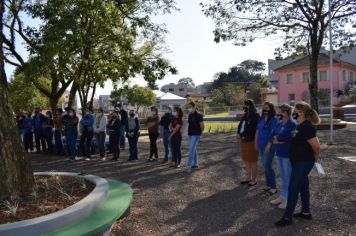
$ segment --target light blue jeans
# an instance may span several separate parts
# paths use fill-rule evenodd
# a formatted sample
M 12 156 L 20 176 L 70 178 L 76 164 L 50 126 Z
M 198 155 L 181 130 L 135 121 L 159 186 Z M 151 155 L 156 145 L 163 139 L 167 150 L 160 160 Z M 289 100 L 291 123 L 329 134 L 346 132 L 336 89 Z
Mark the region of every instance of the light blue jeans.
M 188 136 L 189 150 L 189 157 L 187 165 L 190 170 L 192 166 L 192 161 L 193 163 L 193 165 L 198 167 L 199 166 L 199 162 L 197 150 L 197 146 L 200 140 L 200 135 L 195 135 L 191 136 Z
M 165 152 L 164 160 L 167 161 L 169 160 L 170 146 L 169 138 L 170 134 L 170 133 L 169 129 L 163 129 L 163 141 Z
M 124 149 L 125 147 L 125 137 L 126 139 L 125 134 L 125 126 L 121 126 L 120 128 L 120 132 L 119 137 L 120 135 L 119 144 L 119 148 Z
M 281 181 L 281 194 L 280 194 L 283 198 L 288 199 L 288 188 L 290 180 L 291 172 L 292 171 L 291 164 L 289 157 L 282 157 L 278 156 L 279 160 L 280 171 Z
M 265 172 L 266 184 L 266 186 L 270 187 L 272 189 L 276 189 L 275 174 L 273 167 L 273 160 L 275 153 L 275 149 L 273 144 L 272 146 L 269 153 L 266 153 L 264 152 L 264 148 L 259 148 L 259 154 L 262 161 Z

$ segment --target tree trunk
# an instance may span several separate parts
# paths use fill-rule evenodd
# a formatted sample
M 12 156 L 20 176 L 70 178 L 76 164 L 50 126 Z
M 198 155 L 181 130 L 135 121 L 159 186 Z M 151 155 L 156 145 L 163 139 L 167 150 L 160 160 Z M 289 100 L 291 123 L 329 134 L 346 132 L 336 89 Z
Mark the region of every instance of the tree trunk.
M 2 48 L 3 48 L 3 38 L 0 34 L 0 64 L 1 70 L 0 101 L 0 180 L 0 199 L 9 198 L 14 198 L 22 196 L 31 191 L 34 184 L 34 179 L 31 164 L 22 146 L 17 128 L 11 107 L 9 106 L 8 93 L 6 86 L 6 75 L 4 72 L 4 56 Z M 3 30 L 3 25 L 4 1 L 0 1 L 1 33 Z
M 74 108 L 72 107 L 74 107 L 74 103 L 77 91 L 78 91 L 78 84 L 74 81 L 71 88 L 69 96 L 68 107 Z
M 310 66 L 310 81 L 309 85 L 310 99 L 310 104 L 312 108 L 318 112 L 319 112 L 318 101 L 318 62 L 321 44 L 318 41 L 318 37 L 317 33 L 311 33 L 310 42 L 311 47 L 311 51 L 309 56 Z M 317 32 L 317 26 L 315 26 L 315 28 L 314 32 Z

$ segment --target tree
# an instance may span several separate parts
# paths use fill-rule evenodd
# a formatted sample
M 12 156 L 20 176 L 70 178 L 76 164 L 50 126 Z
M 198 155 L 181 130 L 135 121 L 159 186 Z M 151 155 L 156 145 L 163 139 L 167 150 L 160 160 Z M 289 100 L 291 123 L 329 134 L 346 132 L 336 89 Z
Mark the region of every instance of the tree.
M 274 1 L 266 0 L 237 0 L 233 1 L 227 0 L 211 0 L 211 4 L 202 4 L 203 10 L 206 16 L 214 19 L 215 23 L 215 28 L 214 33 L 216 42 L 222 41 L 232 40 L 235 45 L 244 46 L 258 38 L 264 37 L 277 34 L 284 34 L 284 42 L 282 47 L 276 50 L 279 57 L 281 52 L 289 54 L 293 53 L 305 53 L 309 56 L 310 62 L 310 74 L 311 80 L 309 85 L 309 89 L 311 96 L 311 104 L 314 109 L 318 110 L 318 82 L 317 78 L 318 60 L 321 48 L 325 43 L 326 31 L 330 24 L 328 17 L 328 1 L 323 0 L 317 1 L 295 0 L 278 0 Z M 333 0 L 331 8 L 332 20 L 332 28 L 334 32 L 333 44 L 340 47 L 346 44 L 353 46 L 356 38 L 355 31 L 349 30 L 354 23 L 355 25 L 356 5 L 356 1 Z
M 152 90 L 158 90 L 159 88 L 156 82 L 154 81 L 148 81 L 147 83 L 147 87 L 151 89 Z
M 239 64 L 239 67 L 246 71 L 247 71 L 251 74 L 262 74 L 264 72 L 265 68 L 265 63 L 259 61 L 253 60 L 245 60 Z
M 233 106 L 243 104 L 243 103 L 246 98 L 246 94 L 243 88 L 240 88 L 242 87 L 231 84 L 229 84 L 225 86 L 224 87 L 212 90 L 212 102 L 213 106 L 222 106 L 220 105 L 227 106 Z
M 127 98 L 130 104 L 136 107 L 137 112 L 141 106 L 150 106 L 154 104 L 155 104 L 156 100 L 155 94 L 153 92 L 150 88 L 148 88 L 136 86 L 132 88 L 127 91 Z
M 195 83 L 194 83 L 192 78 L 188 77 L 184 77 L 184 78 L 179 79 L 177 84 L 185 85 L 189 88 L 193 88 L 195 87 Z
M 25 194 L 31 191 L 33 187 L 34 181 L 33 173 L 31 167 L 30 161 L 23 148 L 18 148 L 22 146 L 16 125 L 11 106 L 9 106 L 9 100 L 7 86 L 7 80 L 4 65 L 4 55 L 3 46 L 4 38 L 2 33 L 0 36 L 0 65 L 1 69 L 0 90 L 0 165 L 0 199 L 9 198 L 16 198 Z M 0 1 L 0 16 L 1 24 L 0 28 L 3 33 L 4 7 L 4 0 Z
M 49 107 L 48 98 L 43 95 L 35 88 L 31 82 L 27 81 L 25 76 L 22 74 L 17 74 L 14 79 L 10 81 L 8 85 L 9 101 L 12 108 L 15 112 L 24 111 L 33 111 L 36 107 L 47 108 Z

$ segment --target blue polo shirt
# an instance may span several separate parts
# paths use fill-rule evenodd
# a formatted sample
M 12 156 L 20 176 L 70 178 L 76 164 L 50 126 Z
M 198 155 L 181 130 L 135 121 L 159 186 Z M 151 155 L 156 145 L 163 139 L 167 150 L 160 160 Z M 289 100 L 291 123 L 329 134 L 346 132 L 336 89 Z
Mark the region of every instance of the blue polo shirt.
M 258 138 L 257 142 L 258 146 L 260 149 L 264 149 L 269 141 L 272 141 L 272 137 L 273 132 L 276 127 L 278 123 L 278 119 L 275 117 L 269 118 L 267 121 L 263 116 L 259 121 L 257 125 L 258 134 Z
M 284 142 L 281 144 L 277 144 L 275 145 L 276 155 L 280 157 L 287 158 L 289 157 L 289 148 L 292 136 L 292 132 L 295 130 L 297 125 L 295 121 L 291 119 L 289 119 L 285 124 L 281 121 L 278 123 L 276 128 L 273 133 L 273 136 L 276 137 L 278 142 Z

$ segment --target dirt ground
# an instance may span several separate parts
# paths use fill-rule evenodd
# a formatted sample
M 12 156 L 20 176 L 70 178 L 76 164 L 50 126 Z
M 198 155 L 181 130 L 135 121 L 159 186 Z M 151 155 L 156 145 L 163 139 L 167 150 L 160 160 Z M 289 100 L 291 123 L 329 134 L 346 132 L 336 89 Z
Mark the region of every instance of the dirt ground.
M 183 172 L 187 158 L 187 142 L 184 138 L 182 151 L 183 155 L 182 167 L 178 169 L 170 168 L 168 164 L 163 164 L 147 162 L 148 154 L 148 142 L 143 137 L 139 143 L 139 162 L 125 162 L 128 158 L 128 150 L 123 151 L 118 162 L 101 161 L 96 157 L 91 161 L 83 161 L 69 162 L 63 157 L 49 157 L 42 155 L 32 154 L 33 171 L 60 171 L 83 172 L 119 180 L 129 183 L 134 191 L 130 215 L 114 224 L 113 235 L 254 235 L 356 235 L 356 162 L 346 161 L 336 157 L 343 156 L 356 156 L 356 126 L 351 126 L 344 129 L 335 131 L 335 145 L 331 146 L 326 145 L 329 139 L 329 131 L 317 131 L 322 144 L 321 162 L 326 172 L 326 177 L 320 177 L 314 169 L 310 175 L 311 207 L 313 217 L 312 221 L 294 220 L 293 225 L 280 229 L 274 227 L 273 223 L 281 218 L 283 211 L 273 207 L 269 202 L 278 195 L 270 196 L 262 193 L 261 188 L 264 183 L 263 171 L 259 163 L 259 181 L 257 187 L 249 188 L 238 184 L 243 175 L 243 166 L 239 156 L 239 149 L 235 139 L 235 133 L 219 134 L 204 134 L 198 148 L 201 167 L 189 174 Z M 163 145 L 161 140 L 158 144 L 160 153 L 160 161 L 163 156 Z M 280 183 L 277 161 L 274 162 L 277 178 L 277 185 Z M 300 209 L 299 203 L 295 211 Z

